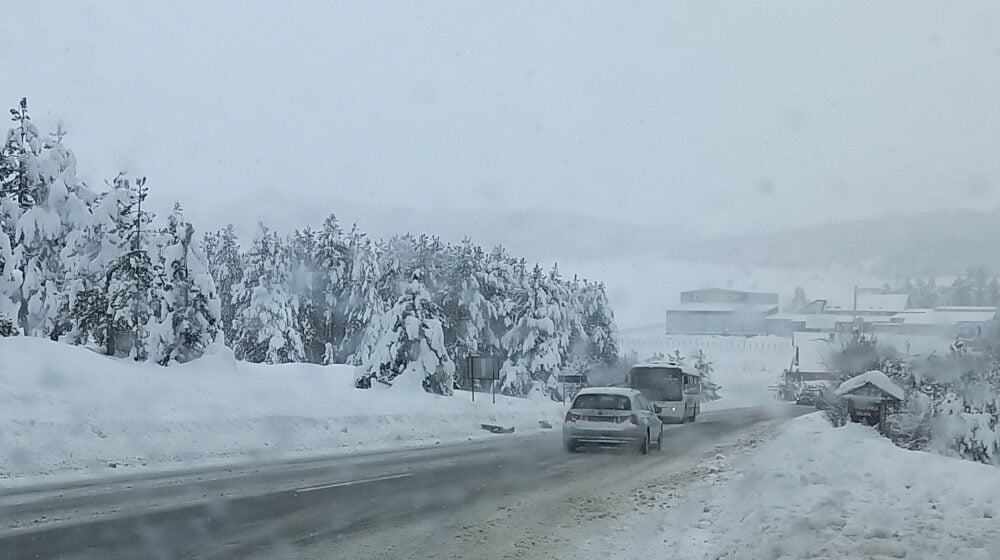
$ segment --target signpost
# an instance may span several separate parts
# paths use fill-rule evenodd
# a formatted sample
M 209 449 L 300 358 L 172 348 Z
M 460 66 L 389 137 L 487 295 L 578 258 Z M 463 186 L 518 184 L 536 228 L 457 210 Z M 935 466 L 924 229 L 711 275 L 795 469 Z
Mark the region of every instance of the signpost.
M 500 372 L 502 364 L 502 358 L 494 356 L 470 356 L 468 359 L 468 374 L 471 381 L 472 402 L 475 398 L 475 384 L 477 380 L 491 380 L 491 390 L 493 403 L 495 404 L 496 384 L 500 377 Z
M 563 404 L 565 404 L 567 394 L 566 389 L 567 383 L 571 384 L 584 385 L 587 383 L 587 376 L 583 374 L 570 374 L 566 375 L 557 375 L 557 381 L 563 383 L 562 397 L 563 395 Z

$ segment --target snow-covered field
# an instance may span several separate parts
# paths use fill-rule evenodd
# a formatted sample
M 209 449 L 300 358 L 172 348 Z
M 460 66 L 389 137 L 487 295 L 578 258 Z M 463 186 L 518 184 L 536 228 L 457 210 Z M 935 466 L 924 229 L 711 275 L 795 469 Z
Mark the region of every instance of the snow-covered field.
M 623 352 L 628 353 L 634 352 L 642 361 L 657 353 L 670 354 L 678 350 L 689 365 L 694 363 L 692 355 L 701 349 L 714 369 L 712 380 L 722 387 L 720 400 L 703 404 L 703 410 L 713 410 L 770 404 L 774 404 L 774 395 L 767 388 L 778 381 L 784 368 L 788 367 L 794 353 L 790 337 L 766 336 L 746 338 L 741 337 L 668 335 L 651 334 L 622 335 L 620 342 Z
M 582 543 L 579 557 L 649 558 L 651 551 L 670 551 L 670 557 L 698 560 L 772 559 L 776 560 L 821 559 L 934 559 L 993 560 L 1000 557 L 1000 470 L 986 465 L 897 448 L 870 428 L 854 425 L 833 429 L 819 413 L 793 420 L 774 438 L 749 455 L 732 461 L 718 454 L 710 467 L 715 474 L 686 494 L 665 503 L 662 514 L 649 514 L 625 523 L 624 529 Z
M 546 420 L 558 430 L 564 409 L 559 403 L 499 397 L 493 406 L 487 397 L 471 402 L 467 392 L 446 398 L 410 388 L 359 390 L 352 387 L 354 369 L 349 366 L 315 366 L 302 364 L 270 366 L 237 362 L 225 347 L 212 347 L 212 354 L 188 364 L 168 368 L 107 358 L 86 349 L 28 337 L 0 339 L 0 480 L 41 475 L 67 475 L 118 472 L 121 468 L 189 466 L 194 463 L 242 461 L 249 459 L 318 455 L 336 452 L 499 436 L 481 430 L 481 422 L 516 428 L 515 434 L 539 429 L 539 420 Z

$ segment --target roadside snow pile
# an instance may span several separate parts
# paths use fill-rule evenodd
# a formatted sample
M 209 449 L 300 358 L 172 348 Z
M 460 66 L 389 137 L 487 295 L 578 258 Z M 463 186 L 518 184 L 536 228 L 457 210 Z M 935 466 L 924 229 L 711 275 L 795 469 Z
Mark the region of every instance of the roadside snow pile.
M 657 547 L 672 551 L 677 558 L 733 559 L 876 558 L 995 560 L 1000 554 L 1000 469 L 922 452 L 902 450 L 870 429 L 854 424 L 834 429 L 817 413 L 793 420 L 779 436 L 683 500 L 667 514 L 662 533 L 654 538 Z
M 226 347 L 212 346 L 207 356 L 187 364 L 167 368 L 104 357 L 86 349 L 30 337 L 0 338 L 0 478 L 77 472 L 114 467 L 162 466 L 193 462 L 326 454 L 337 451 L 397 446 L 409 443 L 465 440 L 472 437 L 498 437 L 480 429 L 482 423 L 514 427 L 518 433 L 539 429 L 539 421 L 561 426 L 563 407 L 557 402 L 499 397 L 495 406 L 486 398 L 470 403 L 468 392 L 446 397 L 396 387 L 362 390 L 353 388 L 355 370 L 352 366 L 260 365 L 236 361 Z

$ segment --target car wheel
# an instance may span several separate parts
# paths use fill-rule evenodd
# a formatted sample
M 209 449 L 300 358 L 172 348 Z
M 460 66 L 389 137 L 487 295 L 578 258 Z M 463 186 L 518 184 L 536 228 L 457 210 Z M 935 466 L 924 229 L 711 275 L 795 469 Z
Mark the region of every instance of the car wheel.
M 648 429 L 647 432 L 640 444 L 638 450 L 641 455 L 647 455 L 649 452 L 649 445 L 650 439 Z
M 572 440 L 568 440 L 563 443 L 565 448 L 568 452 L 575 453 L 579 451 L 578 445 L 576 441 Z
M 687 421 L 687 409 L 685 408 L 680 419 L 680 424 L 685 424 Z

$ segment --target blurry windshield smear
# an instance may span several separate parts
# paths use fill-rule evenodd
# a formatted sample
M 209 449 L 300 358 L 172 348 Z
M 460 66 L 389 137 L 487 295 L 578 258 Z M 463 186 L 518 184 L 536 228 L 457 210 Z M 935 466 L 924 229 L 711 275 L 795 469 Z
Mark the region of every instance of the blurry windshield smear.
M 220 4 L 37 0 L 5 3 L 0 14 L 0 263 L 0 559 L 559 559 L 668 557 L 679 560 L 840 558 L 1000 559 L 1000 147 L 1000 4 L 975 0 L 944 8 L 931 1 L 685 4 L 658 2 L 344 2 Z

